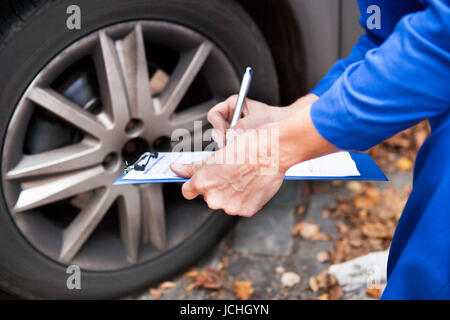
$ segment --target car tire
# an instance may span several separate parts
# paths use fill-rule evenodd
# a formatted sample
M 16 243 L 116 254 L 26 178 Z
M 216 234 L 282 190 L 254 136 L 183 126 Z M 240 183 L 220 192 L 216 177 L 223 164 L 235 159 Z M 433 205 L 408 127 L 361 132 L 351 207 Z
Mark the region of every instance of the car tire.
M 256 72 L 249 96 L 271 104 L 278 104 L 278 82 L 272 57 L 264 39 L 251 19 L 240 6 L 233 1 L 203 0 L 129 0 L 93 1 L 89 0 L 71 1 L 38 1 L 18 0 L 4 3 L 0 15 L 0 140 L 3 160 L 3 145 L 8 137 L 8 125 L 22 94 L 42 68 L 57 54 L 82 37 L 105 26 L 126 21 L 141 20 L 161 20 L 179 24 L 203 34 L 224 52 L 233 65 L 237 74 L 242 74 L 246 66 L 251 65 Z M 215 213 L 188 239 L 156 259 L 120 270 L 100 272 L 81 270 L 81 290 L 69 290 L 66 284 L 68 277 L 67 266 L 44 255 L 27 240 L 12 219 L 2 190 L 0 202 L 0 287 L 13 294 L 27 298 L 77 298 L 92 299 L 121 297 L 163 280 L 195 262 L 209 249 L 220 240 L 235 220 L 221 213 Z M 66 27 L 67 7 L 75 3 L 81 8 L 81 30 L 70 30 Z

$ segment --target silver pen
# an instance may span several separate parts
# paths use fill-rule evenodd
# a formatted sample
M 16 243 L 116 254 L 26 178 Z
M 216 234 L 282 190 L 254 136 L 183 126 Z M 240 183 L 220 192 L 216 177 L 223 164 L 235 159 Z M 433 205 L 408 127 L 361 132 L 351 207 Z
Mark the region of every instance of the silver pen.
M 232 128 L 239 120 L 240 119 L 243 108 L 244 103 L 249 89 L 252 78 L 252 69 L 251 67 L 247 67 L 244 75 L 242 81 L 235 108 L 232 120 L 230 124 L 230 128 Z

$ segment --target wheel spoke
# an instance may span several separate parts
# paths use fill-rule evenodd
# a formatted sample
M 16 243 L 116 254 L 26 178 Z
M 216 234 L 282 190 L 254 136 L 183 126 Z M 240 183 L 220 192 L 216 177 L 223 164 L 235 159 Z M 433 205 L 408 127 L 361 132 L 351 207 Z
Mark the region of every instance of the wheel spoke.
M 164 201 L 162 189 L 162 184 L 149 184 L 140 186 L 140 190 L 142 202 L 143 222 L 143 233 L 144 243 L 150 243 L 159 250 L 165 250 L 166 246 L 166 231 L 165 216 Z
M 21 184 L 22 188 L 15 206 L 15 210 L 20 211 L 24 211 L 67 198 L 83 192 L 95 189 L 103 184 L 104 174 L 105 171 L 102 165 L 54 176 L 47 178 L 40 178 L 27 182 Z
M 87 133 L 99 138 L 105 134 L 105 128 L 97 121 L 95 116 L 69 100 L 62 95 L 50 88 L 46 88 L 34 87 L 28 94 L 28 98 L 44 109 L 56 115 Z
M 107 111 L 112 117 L 115 124 L 120 126 L 124 126 L 130 118 L 128 110 L 128 101 L 126 91 L 126 87 L 123 80 L 122 71 L 119 58 L 113 40 L 103 31 L 99 31 L 99 48 L 94 55 L 94 60 L 97 72 L 99 82 L 101 98 L 103 104 Z
M 212 99 L 210 100 L 181 112 L 177 113 L 172 116 L 170 120 L 170 124 L 171 130 L 177 129 L 178 128 L 182 128 L 187 130 L 190 132 L 194 131 L 195 126 L 195 121 L 200 121 L 199 125 L 202 127 L 208 125 L 207 118 L 207 113 L 214 105 L 218 103 L 218 99 Z
M 62 262 L 69 263 L 78 252 L 97 226 L 112 204 L 115 198 L 110 193 L 108 189 L 103 189 L 101 190 L 96 190 L 91 198 L 84 208 L 79 212 L 77 216 L 63 232 L 63 239 L 60 254 L 60 259 Z
M 149 117 L 153 114 L 153 110 L 151 94 L 149 84 L 149 78 L 147 62 L 141 25 L 137 24 L 132 32 L 122 40 L 116 42 L 116 45 L 123 73 L 127 90 L 130 106 L 131 117 L 145 119 Z
M 134 187 L 129 187 L 125 195 L 119 198 L 119 207 L 120 231 L 121 239 L 125 249 L 129 262 L 133 263 L 137 262 L 139 250 L 139 246 L 141 237 L 141 206 L 140 195 Z
M 11 170 L 7 172 L 7 179 L 18 179 L 64 172 L 88 167 L 99 163 L 101 156 L 100 158 L 97 141 L 91 141 L 86 139 L 79 143 L 49 151 L 31 155 L 24 155 L 18 164 Z
M 160 104 L 162 108 L 161 113 L 168 115 L 172 114 L 179 104 L 202 67 L 210 54 L 212 48 L 212 44 L 206 40 L 201 45 L 194 49 L 185 53 L 182 55 L 178 64 L 172 74 L 168 84 L 161 94 L 160 100 Z

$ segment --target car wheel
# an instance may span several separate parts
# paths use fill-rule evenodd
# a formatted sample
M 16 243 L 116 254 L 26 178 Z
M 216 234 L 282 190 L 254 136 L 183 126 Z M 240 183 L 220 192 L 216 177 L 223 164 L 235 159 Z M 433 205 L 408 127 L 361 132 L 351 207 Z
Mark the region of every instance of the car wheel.
M 273 61 L 262 36 L 245 12 L 232 1 L 200 0 L 167 0 L 76 1 L 81 11 L 81 30 L 69 30 L 66 26 L 67 8 L 74 1 L 15 1 L 2 13 L 0 28 L 0 125 L 1 157 L 0 242 L 0 287 L 22 297 L 49 298 L 105 298 L 120 297 L 162 280 L 195 262 L 224 235 L 234 220 L 220 212 L 212 212 L 201 200 L 187 201 L 182 198 L 179 184 L 111 185 L 122 173 L 124 161 L 132 161 L 147 150 L 166 151 L 173 147 L 171 136 L 176 128 L 193 133 L 197 119 L 206 125 L 206 113 L 215 103 L 238 91 L 240 76 L 249 64 L 256 70 L 250 96 L 272 104 L 278 103 L 278 88 Z M 81 268 L 81 288 L 72 290 L 67 285 L 69 264 Z

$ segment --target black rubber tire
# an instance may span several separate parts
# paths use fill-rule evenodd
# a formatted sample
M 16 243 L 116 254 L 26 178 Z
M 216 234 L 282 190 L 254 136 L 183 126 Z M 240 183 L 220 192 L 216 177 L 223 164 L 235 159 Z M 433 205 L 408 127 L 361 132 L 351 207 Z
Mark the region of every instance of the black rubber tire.
M 0 2 L 0 142 L 2 151 L 8 123 L 18 101 L 24 90 L 41 68 L 59 52 L 81 37 L 102 27 L 127 20 L 152 19 L 171 21 L 187 26 L 205 35 L 225 52 L 240 75 L 248 64 L 254 67 L 256 74 L 249 96 L 273 104 L 278 103 L 278 84 L 273 61 L 264 39 L 245 11 L 232 1 L 206 0 L 118 0 L 40 1 L 16 0 Z M 216 214 L 189 239 L 160 258 L 123 270 L 112 272 L 96 272 L 82 271 L 81 290 L 67 290 L 66 283 L 68 275 L 65 266 L 46 257 L 26 241 L 13 222 L 6 206 L 2 189 L 0 201 L 0 288 L 16 295 L 29 298 L 85 298 L 90 299 L 119 297 L 145 288 L 181 270 L 194 262 L 212 246 L 219 241 L 234 220 L 223 214 Z M 82 29 L 74 31 L 66 29 L 67 7 L 75 3 L 81 7 Z

